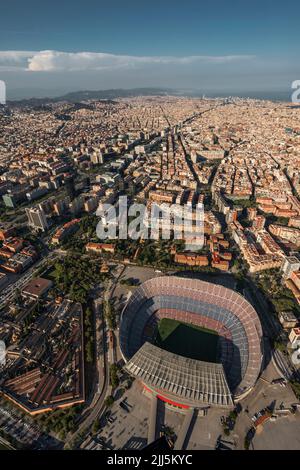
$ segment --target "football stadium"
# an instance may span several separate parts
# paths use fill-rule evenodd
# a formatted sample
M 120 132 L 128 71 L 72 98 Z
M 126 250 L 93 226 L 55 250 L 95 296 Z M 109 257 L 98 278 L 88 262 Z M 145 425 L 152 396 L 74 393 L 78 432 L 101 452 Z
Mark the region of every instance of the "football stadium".
M 184 408 L 210 406 L 228 407 L 244 397 L 254 387 L 260 373 L 263 355 L 261 324 L 257 314 L 251 304 L 237 292 L 219 285 L 183 277 L 163 276 L 147 280 L 133 292 L 122 313 L 120 328 L 120 345 L 126 369 L 130 374 L 142 382 L 147 393 L 151 393 L 174 407 Z

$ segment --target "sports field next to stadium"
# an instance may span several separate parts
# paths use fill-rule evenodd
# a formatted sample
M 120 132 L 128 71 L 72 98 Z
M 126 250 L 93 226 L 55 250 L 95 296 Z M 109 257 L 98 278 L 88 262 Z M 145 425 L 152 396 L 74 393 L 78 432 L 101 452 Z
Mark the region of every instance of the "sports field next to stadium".
M 218 333 L 214 331 L 191 324 L 184 323 L 173 319 L 163 318 L 159 322 L 154 337 L 154 344 L 163 349 L 176 354 L 193 359 L 195 359 L 210 362 L 217 362 Z

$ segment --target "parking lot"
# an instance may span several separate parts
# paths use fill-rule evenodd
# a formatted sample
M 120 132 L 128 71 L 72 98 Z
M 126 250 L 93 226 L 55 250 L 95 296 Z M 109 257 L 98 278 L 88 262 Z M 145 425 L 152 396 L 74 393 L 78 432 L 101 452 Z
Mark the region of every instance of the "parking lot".
M 38 440 L 41 434 L 39 430 L 32 424 L 27 423 L 13 411 L 0 407 L 0 428 L 7 434 L 12 437 L 25 446 L 31 446 L 34 442 Z
M 254 423 L 254 415 L 258 413 L 266 407 L 271 405 L 276 415 L 276 410 L 290 409 L 291 405 L 298 402 L 289 384 L 283 385 L 279 383 L 272 385 L 272 381 L 279 378 L 278 374 L 272 362 L 271 361 L 259 379 L 255 389 L 240 403 L 243 407 L 243 411 L 238 418 L 233 433 L 233 435 L 237 442 L 237 448 L 244 448 L 244 438 L 247 432 Z M 270 449 L 277 449 L 279 442 L 272 439 L 272 432 L 268 439 L 269 430 L 275 428 L 278 424 L 280 429 L 282 420 L 287 420 L 287 418 L 279 416 L 275 421 L 269 421 L 262 426 L 257 432 L 253 441 L 253 448 Z M 287 426 L 285 430 L 285 434 L 291 445 L 296 445 L 297 440 L 292 429 Z M 289 416 L 292 421 L 298 422 L 298 428 L 300 432 L 300 422 L 297 417 L 299 412 L 293 417 Z
M 223 429 L 221 423 L 221 416 L 227 413 L 223 409 L 211 408 L 208 411 L 206 416 L 202 417 L 198 415 L 197 419 L 195 421 L 187 440 L 187 450 L 214 450 L 215 448 L 218 437 L 222 434 Z
M 56 449 L 61 448 L 61 442 L 56 439 L 52 436 L 42 431 L 40 427 L 36 422 L 34 418 L 25 415 L 18 409 L 13 408 L 7 404 L 4 400 L 0 400 L 0 428 L 5 434 L 7 441 L 11 442 L 19 448 L 43 450 L 44 449 Z
M 300 450 L 300 412 L 295 415 L 278 417 L 275 421 L 270 421 L 265 424 L 263 429 L 261 432 L 257 432 L 253 440 L 253 448 L 256 450 Z
M 95 438 L 95 441 L 104 443 L 107 448 L 114 449 L 139 449 L 143 447 L 147 444 L 147 440 L 150 410 L 150 399 L 144 394 L 140 384 L 136 380 L 130 389 L 115 402 L 110 410 L 109 415 L 101 424 L 101 430 Z M 177 434 L 183 421 L 184 417 L 181 413 L 176 413 L 166 409 L 161 402 L 158 409 L 157 430 L 157 438 L 164 425 L 170 427 Z M 125 407 L 120 406 L 120 403 L 124 403 Z

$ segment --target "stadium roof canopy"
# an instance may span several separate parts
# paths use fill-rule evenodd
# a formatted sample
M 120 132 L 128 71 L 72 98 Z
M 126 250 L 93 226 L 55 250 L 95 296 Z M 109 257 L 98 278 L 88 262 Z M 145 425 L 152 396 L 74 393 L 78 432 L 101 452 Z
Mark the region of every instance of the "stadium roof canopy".
M 205 388 L 202 390 L 203 396 L 208 392 L 207 383 L 211 383 L 210 396 L 213 397 L 216 389 L 216 371 L 222 370 L 231 392 L 235 398 L 241 397 L 249 391 L 255 384 L 260 372 L 263 354 L 262 341 L 262 331 L 260 321 L 254 308 L 243 296 L 232 290 L 219 285 L 189 278 L 174 276 L 164 276 L 148 280 L 136 289 L 128 301 L 122 313 L 120 329 L 120 346 L 124 358 L 131 370 L 135 370 L 134 375 L 146 377 L 146 365 L 155 367 L 158 374 L 164 373 L 163 358 L 168 358 L 182 367 L 186 363 L 196 373 L 200 374 L 198 383 Z M 163 352 L 159 353 L 156 347 L 156 352 L 161 362 L 152 363 L 149 358 L 144 360 L 145 365 L 139 369 L 132 369 L 133 365 L 142 363 L 141 357 L 144 351 L 149 354 L 153 351 L 152 346 L 143 347 L 146 341 L 151 342 L 152 338 L 146 335 L 152 322 L 163 318 L 172 318 L 185 323 L 194 324 L 204 328 L 216 331 L 219 335 L 218 350 L 218 361 L 222 366 L 211 363 L 201 366 L 200 362 Z M 172 367 L 168 378 L 171 384 L 174 377 L 174 388 L 180 390 L 182 376 L 173 374 Z M 211 378 L 204 382 L 205 370 L 211 368 Z M 224 402 L 228 399 L 226 386 L 224 390 Z M 188 385 L 197 394 L 197 387 Z M 148 377 L 152 376 L 149 369 Z
M 200 402 L 208 405 L 231 406 L 233 403 L 230 390 L 228 386 L 224 371 L 222 364 L 212 363 L 192 359 L 180 356 L 172 353 L 146 342 L 136 353 L 125 366 L 128 372 L 140 379 L 148 385 L 165 392 L 171 397 L 173 395 L 175 400 L 179 398 L 181 403 L 188 402 L 188 403 L 195 402 L 195 406 Z

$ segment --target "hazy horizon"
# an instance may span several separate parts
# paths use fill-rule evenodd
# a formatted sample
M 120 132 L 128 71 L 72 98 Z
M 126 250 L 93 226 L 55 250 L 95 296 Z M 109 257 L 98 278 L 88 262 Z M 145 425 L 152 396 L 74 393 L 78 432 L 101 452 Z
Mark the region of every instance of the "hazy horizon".
M 42 6 L 37 0 L 17 1 L 1 6 L 0 55 L 0 79 L 6 82 L 8 99 L 48 96 L 52 97 L 79 90 L 92 90 L 146 88 L 150 87 L 197 90 L 201 93 L 248 95 L 255 93 L 273 95 L 290 92 L 291 83 L 300 78 L 299 54 L 298 49 L 300 4 L 294 0 L 288 0 L 283 4 L 278 0 L 253 1 L 250 8 L 242 2 L 217 0 L 213 6 L 206 3 L 190 0 L 186 6 L 177 0 L 172 1 L 172 5 L 153 0 L 150 5 L 146 2 L 113 0 L 108 3 L 91 0 L 86 0 L 84 6 L 79 2 L 59 2 L 55 0 Z
M 30 88 L 7 90 L 7 101 L 18 101 L 34 99 L 55 99 L 72 93 L 91 92 L 105 92 L 107 91 L 116 92 L 116 97 L 119 90 L 136 92 L 136 90 L 153 91 L 157 90 L 158 94 L 162 93 L 165 89 L 166 94 L 191 97 L 200 97 L 205 96 L 206 98 L 225 97 L 231 96 L 245 98 L 253 98 L 278 101 L 291 101 L 291 90 L 276 90 L 272 91 L 260 90 L 246 90 L 242 91 L 232 90 L 215 90 L 187 89 L 155 86 L 148 87 L 138 86 L 136 87 L 100 88 L 89 89 L 69 88 L 54 89 Z
M 191 97 L 195 97 L 195 98 L 204 96 L 206 98 L 228 97 L 230 96 L 235 97 L 277 101 L 291 101 L 291 91 L 280 90 L 271 92 L 260 90 L 255 91 L 251 90 L 241 92 L 237 92 L 233 90 L 227 92 L 220 90 L 211 91 L 191 90 L 185 92 L 184 90 L 178 90 L 174 89 L 169 89 L 171 95 Z M 129 91 L 133 91 L 138 89 L 142 90 L 157 89 L 158 93 L 164 88 L 162 87 L 157 87 L 152 87 L 120 88 L 112 88 L 89 90 L 82 89 L 82 90 L 77 89 L 71 90 L 38 90 L 34 91 L 29 89 L 21 90 L 11 90 L 7 97 L 8 102 L 36 99 L 54 99 L 73 93 L 87 91 L 87 92 L 100 91 L 116 91 L 120 90 Z M 141 94 L 138 96 L 142 96 L 142 92 Z

